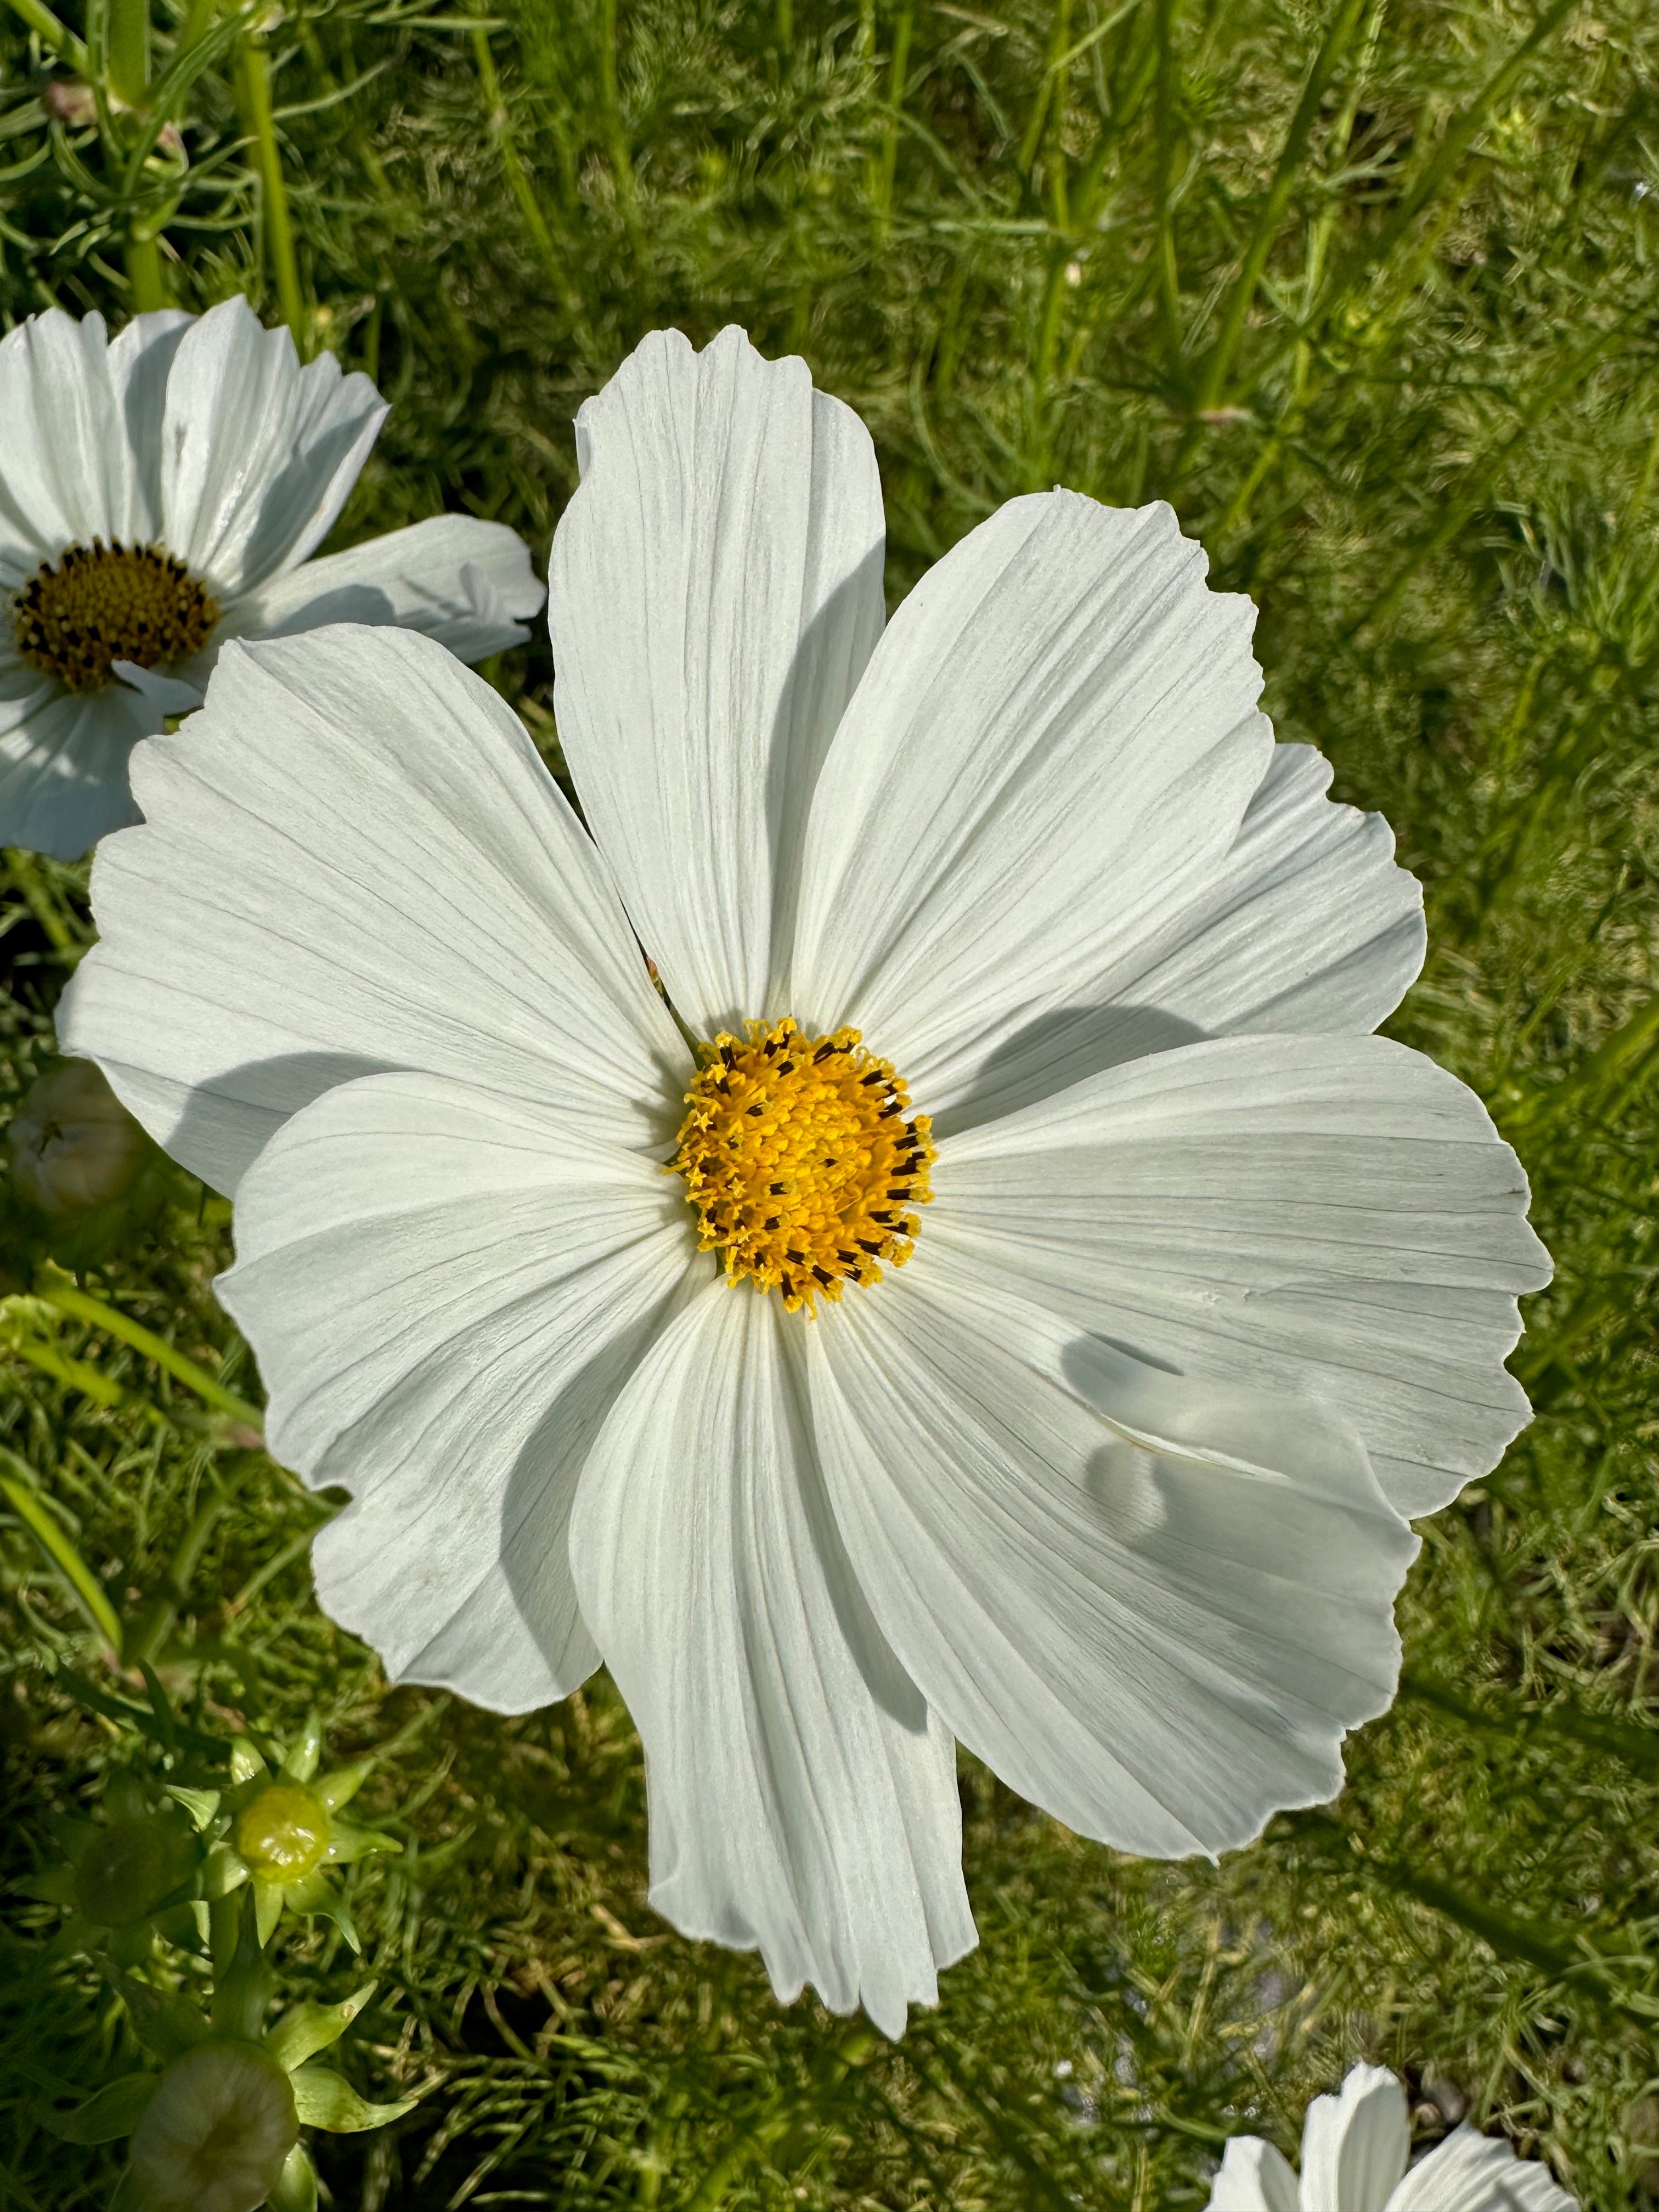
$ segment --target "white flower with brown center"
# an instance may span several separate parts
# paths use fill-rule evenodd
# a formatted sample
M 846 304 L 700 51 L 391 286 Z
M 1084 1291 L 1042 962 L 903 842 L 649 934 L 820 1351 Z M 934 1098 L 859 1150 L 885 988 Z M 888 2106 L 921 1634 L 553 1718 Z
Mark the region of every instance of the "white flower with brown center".
M 610 1665 L 645 1740 L 653 1899 L 687 1933 L 760 1948 L 782 1995 L 806 1983 L 893 2031 L 975 1936 L 962 1878 L 953 1737 L 1073 1828 L 1138 1853 L 1218 1852 L 1340 1786 L 1343 1732 L 1388 1706 L 1399 1665 L 1391 1603 L 1415 1547 L 1406 1523 L 1492 1465 L 1527 1413 L 1502 1363 L 1547 1261 L 1524 1221 L 1525 1180 L 1474 1095 L 1423 1057 L 1371 1036 L 1421 961 L 1420 901 L 1380 821 L 1328 803 L 1322 760 L 1272 741 L 1243 599 L 1217 596 L 1167 507 L 1116 512 L 1064 491 L 1013 501 L 939 562 L 883 630 L 881 492 L 868 434 L 796 362 L 764 362 L 733 330 L 697 356 L 677 333 L 650 337 L 578 419 L 582 483 L 556 534 L 551 586 L 558 724 L 586 830 L 495 694 L 422 639 L 345 629 L 225 653 L 202 713 L 134 763 L 146 823 L 106 843 L 93 877 L 102 941 L 77 975 L 66 1033 L 175 1156 L 236 1199 L 237 1266 L 222 1285 L 270 1386 L 271 1447 L 313 1482 L 354 1494 L 316 1547 L 321 1599 L 404 1678 L 522 1711 Z
M 0 843 L 74 859 L 108 830 L 137 819 L 128 787 L 128 757 L 138 738 L 162 730 L 166 716 L 197 706 L 219 650 L 228 638 L 281 636 L 337 621 L 398 624 L 428 633 L 470 661 L 520 641 L 544 595 L 520 539 L 505 526 L 465 516 L 440 516 L 320 560 L 310 557 L 338 515 L 388 410 L 371 382 L 325 354 L 302 368 L 286 330 L 265 331 L 240 297 L 195 318 L 173 310 L 137 316 L 111 342 L 98 314 L 79 322 L 58 309 L 28 319 L 0 339 Z
M 1510 2143 L 1463 2124 L 1408 2169 L 1410 2132 L 1406 2100 L 1398 2080 L 1388 2070 L 1361 2063 L 1350 2071 L 1339 2094 L 1313 2100 L 1305 2120 L 1299 2178 L 1277 2148 L 1262 2139 L 1240 2136 L 1229 2140 L 1206 2212 L 1577 2212 L 1577 2200 L 1559 2187 L 1542 2163 L 1519 2160 Z

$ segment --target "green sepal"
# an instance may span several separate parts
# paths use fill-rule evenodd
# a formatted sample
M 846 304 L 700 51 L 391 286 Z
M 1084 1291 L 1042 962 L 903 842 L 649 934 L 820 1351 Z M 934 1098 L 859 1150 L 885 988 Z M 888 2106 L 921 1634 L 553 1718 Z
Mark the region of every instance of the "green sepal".
M 149 2212 L 137 2178 L 129 2166 L 124 2169 L 109 2202 L 108 2212 Z
M 288 2156 L 276 2185 L 266 2200 L 266 2212 L 317 2212 L 319 2193 L 316 2170 L 303 2145 L 296 2143 Z
M 292 2008 L 267 2035 L 264 2046 L 290 2073 L 315 2054 L 334 2044 L 368 2002 L 377 1984 L 369 1982 L 333 2007 L 305 2002 Z
M 328 1861 L 331 1864 L 348 1864 L 373 1853 L 398 1853 L 404 1849 L 400 1841 L 380 1832 L 340 1820 L 331 1821 Z
M 176 1784 L 167 1784 L 167 1794 L 178 1802 L 190 1816 L 198 1834 L 205 1832 L 218 1813 L 222 1793 L 217 1790 L 196 1790 Z
M 337 1889 L 319 1871 L 289 1887 L 283 1893 L 290 1909 L 302 1915 L 327 1917 L 337 1927 L 355 1954 L 361 1955 L 362 1943 L 344 1899 Z
M 109 1959 L 119 1968 L 129 1969 L 143 1965 L 151 1957 L 154 1948 L 154 1929 L 147 1921 L 136 1925 L 103 1931 L 103 1946 Z
M 74 1816 L 54 1816 L 48 1823 L 49 1831 L 68 1858 L 77 1864 L 86 1850 L 100 1832 L 100 1824 Z
M 39 1874 L 21 1878 L 12 1884 L 15 1893 L 38 1901 L 68 1906 L 76 1903 L 77 1893 L 77 1875 L 74 1865 L 61 1865 L 43 1869 Z
M 267 1777 L 269 1771 L 266 1763 L 251 1741 L 246 1736 L 234 1738 L 230 1748 L 230 1769 L 233 1785 L 240 1785 L 255 1778 Z
M 117 1978 L 117 1988 L 125 2002 L 136 2034 L 146 2050 L 166 2064 L 208 2039 L 210 2032 L 209 2021 L 196 2007 L 180 1995 L 155 1989 L 124 1974 Z
M 282 1779 L 301 1784 L 309 1784 L 315 1774 L 319 1761 L 323 1732 L 314 1714 L 308 1719 L 302 1733 L 291 1747 L 283 1762 L 281 1771 Z
M 229 1844 L 221 1844 L 209 1853 L 201 1870 L 202 1892 L 210 1902 L 228 1896 L 249 1878 L 249 1870 L 246 1863 Z
M 362 2099 L 343 2077 L 324 2068 L 306 2066 L 289 2076 L 301 2124 L 335 2133 L 368 2131 L 388 2124 L 413 2110 L 418 2100 L 411 2097 L 390 2105 L 372 2105 Z
M 332 1814 L 351 1800 L 373 1770 L 375 1761 L 370 1757 L 354 1763 L 319 1778 L 314 1784 L 315 1792 L 329 1812 Z
M 207 1941 L 207 1908 L 200 1899 L 191 1900 L 156 1911 L 153 1923 L 156 1933 L 170 1946 L 198 1954 L 205 1952 Z
M 268 1944 L 280 1920 L 286 1893 L 282 1885 L 258 1882 L 253 1885 L 255 1922 L 258 1942 L 262 1947 Z
M 215 2036 L 258 2043 L 264 2015 L 270 1996 L 274 1978 L 264 1958 L 252 1897 L 244 1894 L 235 1951 L 228 1968 L 219 1974 L 212 2005 L 211 2020 Z
M 131 2136 L 152 2098 L 161 2077 L 155 2074 L 135 2074 L 119 2078 L 68 2113 L 42 2112 L 43 2124 L 58 2139 L 78 2145 L 96 2145 Z

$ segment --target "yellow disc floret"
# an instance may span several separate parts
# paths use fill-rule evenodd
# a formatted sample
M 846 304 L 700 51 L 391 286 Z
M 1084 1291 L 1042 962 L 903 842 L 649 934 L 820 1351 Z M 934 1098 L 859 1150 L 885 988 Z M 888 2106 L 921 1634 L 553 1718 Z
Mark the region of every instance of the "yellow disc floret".
M 780 1287 L 786 1309 L 811 1308 L 817 1295 L 837 1300 L 846 1281 L 866 1285 L 880 1280 L 882 1261 L 903 1265 L 921 1225 L 913 1208 L 930 1201 L 928 1171 L 935 1156 L 928 1116 L 910 1114 L 908 1091 L 890 1064 L 864 1049 L 856 1029 L 807 1039 L 787 1017 L 771 1024 L 749 1022 L 747 1042 L 723 1033 L 704 1049 L 704 1063 L 685 1097 L 688 1109 L 672 1168 L 682 1175 L 699 1217 L 701 1249 L 719 1250 L 729 1281 L 750 1280 L 763 1291 Z
M 46 561 L 15 596 L 12 609 L 15 644 L 22 659 L 79 693 L 100 689 L 113 681 L 113 663 L 124 659 L 148 668 L 186 659 L 206 646 L 219 619 L 219 609 L 204 584 L 178 558 L 158 546 L 125 546 L 94 539 L 91 547 L 71 545 L 56 564 Z

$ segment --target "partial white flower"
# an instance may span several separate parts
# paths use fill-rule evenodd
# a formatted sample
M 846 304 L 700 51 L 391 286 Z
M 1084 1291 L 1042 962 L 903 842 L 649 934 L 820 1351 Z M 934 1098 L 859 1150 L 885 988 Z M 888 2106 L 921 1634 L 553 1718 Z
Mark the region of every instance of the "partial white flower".
M 1309 2107 L 1304 2132 L 1300 2180 L 1275 2146 L 1255 2137 L 1235 2137 L 1229 2142 L 1209 2199 L 1208 2212 L 1577 2212 L 1577 2200 L 1559 2186 L 1542 2163 L 1519 2160 L 1507 2140 L 1485 2136 L 1464 2124 L 1408 2170 L 1409 2130 L 1406 2098 L 1395 2076 L 1385 2069 L 1362 2064 L 1351 2070 L 1338 2094 L 1316 2098 Z
M 470 661 L 520 641 L 544 596 L 520 539 L 505 526 L 465 516 L 441 516 L 321 560 L 310 557 L 339 514 L 388 410 L 371 382 L 325 354 L 302 368 L 287 330 L 265 331 L 240 297 L 195 318 L 173 310 L 136 316 L 112 342 L 97 313 L 78 322 L 58 309 L 28 319 L 0 340 L 0 842 L 73 859 L 106 830 L 137 819 L 127 782 L 132 744 L 194 706 L 228 638 L 283 635 L 338 621 L 398 624 L 430 635 Z
M 1118 513 L 1065 492 L 1014 501 L 945 557 L 883 629 L 881 495 L 869 436 L 794 361 L 765 363 L 733 330 L 698 356 L 675 333 L 650 338 L 578 420 L 583 483 L 556 535 L 551 588 L 559 726 L 591 837 L 495 694 L 421 639 L 344 629 L 225 653 L 202 713 L 134 762 L 146 824 L 105 844 L 93 880 L 102 940 L 76 975 L 65 1032 L 174 1155 L 236 1199 L 237 1265 L 222 1288 L 263 1364 L 273 1448 L 310 1481 L 354 1493 L 316 1547 L 319 1594 L 398 1674 L 515 1711 L 565 1694 L 604 1656 L 646 1742 L 653 1899 L 686 1932 L 759 1948 L 784 1996 L 807 1983 L 893 2032 L 975 1936 L 961 1877 L 953 1736 L 1073 1828 L 1136 1852 L 1218 1852 L 1340 1786 L 1343 1732 L 1387 1707 L 1399 1666 L 1391 1604 L 1415 1546 L 1395 1504 L 1431 1508 L 1494 1461 L 1527 1411 L 1502 1362 L 1517 1332 L 1515 1294 L 1545 1279 L 1520 1170 L 1472 1093 L 1420 1056 L 1370 1036 L 1421 961 L 1421 903 L 1381 823 L 1328 803 L 1323 762 L 1271 740 L 1243 599 L 1216 596 L 1168 507 Z M 701 1052 L 694 1058 L 647 974 L 641 944 Z

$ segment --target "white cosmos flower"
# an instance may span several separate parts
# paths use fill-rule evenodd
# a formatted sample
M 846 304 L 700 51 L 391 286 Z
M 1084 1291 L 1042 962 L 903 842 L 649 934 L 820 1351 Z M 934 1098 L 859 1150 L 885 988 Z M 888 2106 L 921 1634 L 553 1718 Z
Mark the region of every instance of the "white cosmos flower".
M 325 354 L 302 368 L 287 330 L 264 330 L 240 297 L 196 318 L 172 310 L 136 316 L 112 343 L 99 314 L 77 321 L 58 309 L 28 319 L 0 339 L 0 842 L 73 859 L 106 831 L 138 818 L 128 787 L 128 757 L 136 741 L 164 727 L 164 717 L 198 705 L 219 650 L 228 638 L 280 636 L 336 621 L 401 624 L 438 638 L 461 658 L 476 660 L 518 641 L 544 599 L 521 541 L 502 524 L 444 515 L 322 559 L 309 558 L 337 516 L 388 410 L 371 382 Z
M 1407 2171 L 1409 2130 L 1406 2099 L 1397 2078 L 1385 2069 L 1362 2064 L 1350 2071 L 1339 2094 L 1315 2099 L 1308 2109 L 1303 2140 L 1300 2179 L 1275 2147 L 1256 2137 L 1231 2139 L 1209 2199 L 1208 2212 L 1576 2212 L 1577 2201 L 1558 2185 L 1542 2163 L 1518 2160 L 1510 2142 L 1462 2124 Z
M 272 1448 L 311 1482 L 354 1494 L 316 1546 L 320 1597 L 404 1679 L 450 1686 L 496 1710 L 535 1707 L 608 1662 L 646 1743 L 653 1900 L 686 1932 L 760 1949 L 783 1996 L 806 1983 L 893 2031 L 975 1936 L 961 1876 L 953 1735 L 1073 1828 L 1139 1853 L 1217 1852 L 1340 1787 L 1342 1734 L 1389 1704 L 1399 1661 L 1390 1605 L 1415 1547 L 1396 1509 L 1430 1510 L 1493 1462 L 1527 1411 L 1502 1362 L 1517 1332 L 1515 1294 L 1545 1279 L 1520 1170 L 1473 1095 L 1423 1057 L 1370 1036 L 1421 961 L 1420 902 L 1382 823 L 1328 803 L 1319 757 L 1272 743 L 1244 599 L 1217 596 L 1167 507 L 1116 512 L 1066 492 L 1015 500 L 954 549 L 883 628 L 881 496 L 872 443 L 854 416 L 730 330 L 700 356 L 674 332 L 650 337 L 578 419 L 582 483 L 556 534 L 551 586 L 558 722 L 591 839 L 495 695 L 422 639 L 344 628 L 225 652 L 201 714 L 134 761 L 146 824 L 106 842 L 93 877 L 102 940 L 76 980 L 65 1034 L 176 1157 L 236 1198 L 237 1264 L 222 1287 L 266 1376 Z M 685 1029 L 731 1053 L 699 1069 L 646 969 L 643 944 Z M 753 1272 L 728 1287 L 700 1219 Z

